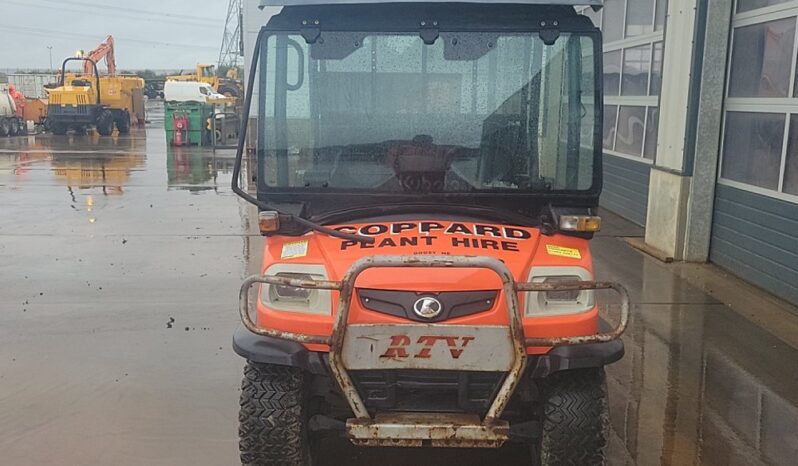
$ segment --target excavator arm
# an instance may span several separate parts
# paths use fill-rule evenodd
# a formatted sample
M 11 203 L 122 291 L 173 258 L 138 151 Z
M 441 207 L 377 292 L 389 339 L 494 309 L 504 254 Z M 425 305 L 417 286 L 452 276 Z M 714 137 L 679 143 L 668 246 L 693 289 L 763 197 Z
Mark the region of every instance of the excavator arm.
M 114 39 L 110 34 L 99 46 L 87 54 L 86 57 L 96 63 L 97 63 L 104 58 L 106 63 L 107 69 L 109 76 L 115 76 L 116 71 L 116 67 L 114 51 Z M 93 73 L 92 63 L 88 62 L 84 62 L 84 74 L 89 75 Z

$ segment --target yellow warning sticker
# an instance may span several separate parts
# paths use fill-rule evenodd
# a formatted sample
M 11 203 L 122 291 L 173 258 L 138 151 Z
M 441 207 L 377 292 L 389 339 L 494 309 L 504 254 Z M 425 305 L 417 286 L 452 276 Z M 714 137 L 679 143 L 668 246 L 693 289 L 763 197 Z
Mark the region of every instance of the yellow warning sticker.
M 303 257 L 307 256 L 308 250 L 308 241 L 306 240 L 293 242 L 284 243 L 282 248 L 281 259 L 290 259 Z
M 576 259 L 581 259 L 581 254 L 578 249 L 554 245 L 547 244 L 546 249 L 549 255 L 556 256 L 571 258 Z

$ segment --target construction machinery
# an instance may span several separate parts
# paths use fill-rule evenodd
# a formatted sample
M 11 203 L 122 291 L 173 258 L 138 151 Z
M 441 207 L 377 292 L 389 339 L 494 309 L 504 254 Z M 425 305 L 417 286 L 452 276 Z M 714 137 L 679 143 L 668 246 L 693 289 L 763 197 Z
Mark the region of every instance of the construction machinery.
M 47 127 L 47 119 L 48 103 L 47 99 L 35 98 L 27 98 L 25 106 L 23 110 L 23 118 L 26 122 L 28 121 L 33 122 L 34 125 Z
M 237 69 L 231 68 L 223 79 L 217 75 L 215 65 L 205 64 L 197 64 L 194 73 L 167 76 L 167 81 L 195 81 L 210 84 L 216 92 L 228 97 L 238 97 L 241 93 L 241 84 L 238 78 Z
M 25 130 L 25 124 L 22 113 L 25 101 L 23 95 L 21 103 L 17 97 L 18 93 L 15 92 L 11 84 L 7 89 L 0 89 L 0 137 L 9 136 L 13 136 L 19 134 L 23 134 Z
M 144 90 L 144 80 L 138 77 L 116 75 L 116 68 L 113 36 L 109 37 L 95 49 L 87 54 L 68 58 L 63 62 L 58 85 L 49 90 L 48 121 L 51 130 L 54 134 L 63 135 L 71 128 L 80 133 L 91 127 L 95 127 L 100 135 L 107 136 L 113 132 L 115 126 L 121 135 L 128 133 L 132 125 L 143 124 L 145 119 L 143 94 Z M 74 61 L 82 62 L 82 73 L 67 73 L 67 64 Z M 102 76 L 98 72 L 97 63 L 104 58 L 108 73 Z
M 44 82 L 43 76 L 37 75 L 9 75 L 9 82 L 5 88 L 0 88 L 0 136 L 25 135 L 28 130 L 28 121 L 36 125 L 45 125 L 47 116 L 47 98 L 35 97 L 30 95 L 39 96 L 45 95 Z M 42 85 L 39 89 L 34 84 Z
M 261 5 L 284 7 L 260 29 L 248 77 L 243 121 L 249 121 L 250 106 L 258 107 L 256 158 L 242 173 L 247 127 L 242 127 L 232 181 L 233 192 L 258 207 L 258 226 L 265 239 L 261 272 L 246 279 L 240 289 L 238 309 L 243 326 L 234 334 L 233 349 L 247 361 L 242 383 L 239 420 L 241 463 L 249 465 L 310 465 L 319 460 L 319 437 L 328 433 L 344 436 L 357 446 L 497 448 L 510 441 L 526 444 L 534 465 L 605 465 L 608 440 L 608 402 L 604 366 L 620 359 L 630 310 L 629 295 L 620 283 L 597 281 L 589 242 L 602 223 L 597 213 L 602 183 L 602 37 L 589 18 L 577 12 L 577 6 L 600 8 L 601 0 L 493 0 L 420 2 L 389 0 L 262 0 Z M 257 192 L 241 186 L 244 178 Z
M 101 60 L 105 60 L 108 76 L 116 76 L 116 67 L 114 41 L 113 37 L 109 35 L 104 42 L 100 44 L 93 50 L 87 54 L 79 51 L 79 57 L 88 58 L 91 62 L 85 62 L 83 66 L 83 75 L 91 75 L 93 68 L 91 61 L 98 64 Z

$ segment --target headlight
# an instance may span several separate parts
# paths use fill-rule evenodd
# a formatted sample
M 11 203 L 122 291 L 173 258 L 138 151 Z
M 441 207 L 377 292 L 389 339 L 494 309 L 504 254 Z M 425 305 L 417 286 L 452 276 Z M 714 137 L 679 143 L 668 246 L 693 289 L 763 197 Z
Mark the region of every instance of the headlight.
M 273 310 L 326 315 L 330 315 L 332 303 L 330 291 L 281 285 L 275 285 L 263 284 L 261 288 L 261 302 L 268 308 Z M 273 275 L 281 277 L 304 280 L 328 280 L 324 265 L 294 264 L 274 264 L 267 269 L 264 275 Z
M 305 303 L 309 302 L 315 290 L 307 288 L 295 287 L 284 285 L 274 285 L 269 286 L 270 300 L 275 301 L 296 302 Z M 309 274 L 305 274 L 286 272 L 280 272 L 275 275 L 279 277 L 302 280 L 315 280 L 314 276 Z
M 574 302 L 578 301 L 581 290 L 566 290 L 562 291 L 551 291 L 543 293 L 544 300 L 548 303 L 549 302 L 559 303 Z M 548 277 L 544 277 L 543 283 L 561 283 L 577 281 L 581 281 L 580 276 L 552 276 Z
M 590 311 L 595 305 L 595 295 L 594 290 L 562 290 L 564 291 L 530 292 L 526 294 L 525 307 L 525 315 L 529 317 L 574 314 Z M 544 283 L 578 281 L 588 281 L 593 280 L 592 274 L 587 270 L 580 267 L 533 267 L 531 271 L 529 281 L 536 283 Z

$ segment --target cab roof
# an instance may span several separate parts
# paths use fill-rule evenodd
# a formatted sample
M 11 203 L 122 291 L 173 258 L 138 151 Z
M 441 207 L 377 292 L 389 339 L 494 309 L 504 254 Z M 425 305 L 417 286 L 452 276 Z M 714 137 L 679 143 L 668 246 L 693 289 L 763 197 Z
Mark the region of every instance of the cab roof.
M 468 3 L 491 4 L 518 4 L 531 5 L 574 6 L 578 5 L 589 6 L 602 6 L 602 0 L 438 0 L 431 2 L 423 2 L 416 0 L 260 0 L 260 7 L 287 6 L 331 5 L 336 4 L 377 4 L 400 3 Z

